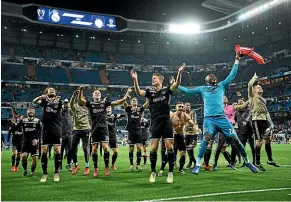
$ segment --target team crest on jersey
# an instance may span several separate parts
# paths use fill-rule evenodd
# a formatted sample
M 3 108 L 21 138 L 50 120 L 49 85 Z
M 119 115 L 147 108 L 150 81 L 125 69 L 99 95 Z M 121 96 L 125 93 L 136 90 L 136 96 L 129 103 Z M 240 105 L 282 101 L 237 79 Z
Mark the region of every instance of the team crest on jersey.
M 100 107 L 104 107 L 104 104 L 101 104 Z
M 166 93 L 166 91 L 162 91 L 162 95 L 165 95 Z
M 33 127 L 36 127 L 36 124 L 33 124 Z

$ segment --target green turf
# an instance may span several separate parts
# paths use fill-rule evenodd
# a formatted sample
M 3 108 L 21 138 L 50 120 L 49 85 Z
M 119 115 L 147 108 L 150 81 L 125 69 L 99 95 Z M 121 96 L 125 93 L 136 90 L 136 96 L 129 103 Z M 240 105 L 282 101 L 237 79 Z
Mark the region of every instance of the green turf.
M 189 170 L 184 176 L 175 171 L 173 184 L 166 184 L 166 177 L 157 177 L 155 185 L 148 182 L 150 170 L 150 164 L 141 172 L 129 173 L 128 158 L 127 147 L 121 147 L 119 156 L 116 164 L 119 170 L 111 172 L 111 176 L 107 177 L 104 176 L 103 159 L 99 158 L 100 175 L 97 179 L 92 177 L 92 162 L 90 176 L 82 176 L 84 163 L 81 149 L 79 152 L 79 163 L 81 168 L 78 174 L 73 176 L 65 170 L 60 174 L 61 181 L 57 183 L 53 182 L 53 160 L 49 161 L 49 178 L 47 183 L 43 184 L 39 182 L 41 175 L 41 171 L 40 160 L 37 169 L 35 177 L 22 177 L 22 173 L 14 173 L 10 172 L 10 167 L 11 151 L 2 151 L 1 168 L 2 183 L 1 192 L 1 199 L 5 201 L 34 201 L 71 200 L 105 201 L 116 200 L 120 201 L 129 200 L 146 200 L 188 196 L 225 192 L 279 188 L 291 188 L 291 167 L 286 166 L 277 168 L 265 165 L 267 172 L 263 173 L 253 174 L 246 168 L 239 168 L 236 172 L 227 168 L 223 155 L 220 156 L 219 171 L 217 172 L 201 170 L 198 176 L 191 174 Z M 177 199 L 176 200 L 243 200 L 274 200 L 291 201 L 291 190 L 284 190 L 282 191 L 273 191 L 257 193 L 230 194 L 226 195 L 201 197 L 197 198 Z M 291 144 L 287 145 L 273 145 L 273 155 L 276 161 L 283 165 L 291 165 Z M 266 163 L 266 155 L 264 149 L 262 151 L 262 162 Z

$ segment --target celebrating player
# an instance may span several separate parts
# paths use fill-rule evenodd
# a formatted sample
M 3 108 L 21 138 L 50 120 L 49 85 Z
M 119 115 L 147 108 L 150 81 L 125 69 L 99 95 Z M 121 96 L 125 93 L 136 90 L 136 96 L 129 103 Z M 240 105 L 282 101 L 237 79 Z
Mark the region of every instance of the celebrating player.
M 111 169 L 113 170 L 117 170 L 115 163 L 117 159 L 118 155 L 118 150 L 116 132 L 116 121 L 125 115 L 119 114 L 112 114 L 112 107 L 110 106 L 108 106 L 106 110 L 107 111 L 107 115 L 106 118 L 108 127 L 109 137 L 109 145 L 113 152 L 111 165 Z
M 205 153 L 208 144 L 211 140 L 218 130 L 223 132 L 223 134 L 231 138 L 232 141 L 240 152 L 246 163 L 246 166 L 249 167 L 252 172 L 258 172 L 257 168 L 251 163 L 249 161 L 246 151 L 244 147 L 239 140 L 235 132 L 233 127 L 230 122 L 226 119 L 223 107 L 223 98 L 225 90 L 235 78 L 238 71 L 238 67 L 240 56 L 237 52 L 235 62 L 233 67 L 228 77 L 224 80 L 218 83 L 215 74 L 209 74 L 205 79 L 206 85 L 197 88 L 189 89 L 182 86 L 178 88 L 181 92 L 189 95 L 200 94 L 204 101 L 204 119 L 203 130 L 204 136 L 199 149 L 196 165 L 192 171 L 193 174 L 198 174 L 200 167 L 201 160 Z
M 190 169 L 192 167 L 192 163 L 196 164 L 196 160 L 194 156 L 194 148 L 195 148 L 197 144 L 198 134 L 196 134 L 200 131 L 198 131 L 198 127 L 192 127 L 192 125 L 187 123 L 185 127 L 185 140 L 186 148 L 189 158 L 189 162 L 187 166 L 186 165 L 186 169 Z M 197 126 L 197 118 L 195 110 L 191 111 L 191 106 L 189 102 L 188 102 L 186 103 L 185 104 L 185 112 Z
M 72 112 L 70 108 L 69 107 L 69 103 L 68 99 L 65 99 L 64 102 L 63 108 L 61 112 L 62 118 L 62 136 L 61 155 L 61 159 L 60 172 L 62 169 L 62 164 L 64 155 L 64 151 L 66 151 L 67 161 L 67 167 L 68 169 L 71 162 L 71 153 L 72 137 L 72 133 L 73 125 L 72 120 L 73 122 L 72 116 Z
M 179 173 L 180 173 L 184 174 L 183 168 L 185 164 L 185 158 L 186 146 L 184 138 L 184 128 L 186 124 L 189 124 L 192 128 L 197 127 L 190 117 L 190 116 L 185 113 L 184 112 L 184 103 L 182 102 L 177 102 L 176 107 L 176 112 L 172 113 L 170 115 L 172 122 L 174 134 L 174 149 L 175 155 L 176 157 L 178 153 L 177 153 L 179 149 L 180 154 L 179 169 Z
M 38 104 L 43 107 L 43 136 L 41 150 L 42 150 L 41 159 L 42 167 L 43 171 L 43 175 L 40 181 L 42 182 L 46 182 L 48 177 L 47 166 L 48 162 L 47 153 L 48 145 L 53 143 L 54 147 L 54 155 L 55 153 L 54 162 L 55 165 L 54 180 L 57 183 L 60 179 L 58 171 L 60 166 L 61 160 L 60 150 L 61 148 L 61 135 L 62 131 L 61 118 L 62 101 L 60 97 L 56 96 L 56 89 L 50 87 L 45 90 L 45 95 L 40 96 L 34 99 L 32 103 Z
M 41 123 L 39 119 L 35 117 L 34 118 L 35 112 L 35 111 L 34 107 L 29 107 L 27 111 L 27 117 L 23 119 L 18 123 L 18 127 L 21 127 L 23 131 L 23 140 L 21 152 L 22 152 L 22 164 L 24 171 L 23 176 L 27 176 L 27 159 L 28 153 L 30 153 L 32 157 L 31 172 L 30 176 L 33 176 L 37 165 L 38 147 L 38 141 L 41 131 Z
M 85 105 L 89 110 L 92 122 L 92 156 L 94 167 L 94 171 L 93 176 L 96 177 L 98 176 L 98 153 L 97 155 L 98 148 L 98 144 L 101 143 L 103 148 L 104 154 L 105 176 L 110 176 L 109 165 L 109 160 L 110 156 L 108 147 L 109 137 L 108 128 L 106 118 L 106 107 L 111 106 L 121 105 L 128 98 L 128 94 L 125 95 L 124 98 L 110 103 L 109 99 L 101 100 L 101 92 L 98 90 L 94 90 L 92 97 L 93 97 L 94 102 L 86 101 L 83 95 L 84 86 L 80 86 L 79 91 L 78 101 L 79 105 Z
M 89 147 L 88 149 L 89 143 L 89 136 L 91 127 L 90 122 L 90 118 L 88 108 L 83 104 L 79 104 L 76 102 L 79 92 L 78 90 L 73 93 L 73 94 L 70 100 L 70 107 L 73 113 L 73 135 L 71 151 L 72 158 L 75 166 L 74 167 L 72 171 L 72 175 L 75 175 L 79 169 L 78 163 L 77 156 L 78 145 L 80 141 L 81 138 L 82 142 L 82 148 L 83 148 L 85 164 L 84 175 L 88 175 L 90 171 L 89 166 Z M 70 163 L 71 162 L 67 162 L 67 167 L 69 171 L 71 170 Z
M 166 87 L 163 87 L 163 83 L 164 77 L 158 73 L 154 73 L 152 77 L 152 82 L 153 88 L 142 90 L 139 87 L 137 73 L 132 70 L 131 73 L 134 83 L 135 91 L 139 96 L 143 96 L 148 98 L 150 102 L 149 107 L 151 115 L 151 135 L 152 133 L 151 142 L 151 148 L 152 150 L 150 154 L 151 168 L 152 172 L 149 181 L 153 184 L 155 181 L 156 176 L 156 172 L 157 152 L 160 138 L 162 137 L 167 149 L 168 158 L 169 166 L 169 171 L 167 180 L 168 184 L 173 182 L 174 155 L 173 148 L 173 133 L 172 124 L 170 118 L 170 108 L 169 104 L 171 95 L 173 91 L 177 89 L 181 82 L 181 75 L 185 67 L 184 63 L 179 69 L 176 82 L 170 86 Z
M 236 155 L 236 150 L 234 146 L 231 143 L 229 137 L 225 136 L 223 133 L 219 133 L 218 141 L 218 145 L 215 154 L 215 158 L 213 168 L 214 171 L 217 171 L 218 169 L 217 165 L 220 153 L 224 153 L 223 154 L 225 158 L 228 162 L 229 166 L 234 170 L 236 170 L 234 163 L 234 162 L 231 161 L 231 156 L 226 150 L 227 145 L 230 144 L 231 144 L 232 148 L 232 153 L 234 153 L 234 159 Z M 224 110 L 226 117 L 230 123 L 234 126 L 235 124 L 235 118 L 234 120 L 235 114 L 235 110 L 233 105 L 229 105 L 228 103 L 228 99 L 225 95 L 223 98 Z
M 250 104 L 252 111 L 252 120 L 253 130 L 255 134 L 256 144 L 255 150 L 256 156 L 256 164 L 261 171 L 266 171 L 262 164 L 260 160 L 261 154 L 261 147 L 263 143 L 263 138 L 265 141 L 265 148 L 268 158 L 268 164 L 277 167 L 281 167 L 273 160 L 272 156 L 271 141 L 271 136 L 274 125 L 272 121 L 266 105 L 266 100 L 262 97 L 263 91 L 262 87 L 256 81 L 258 77 L 255 73 L 254 75 L 248 84 L 248 94 L 249 100 L 242 105 L 237 108 L 242 109 L 246 107 Z
M 255 151 L 253 133 L 251 121 L 251 110 L 249 106 L 243 109 L 236 110 L 235 115 L 235 119 L 237 123 L 238 127 L 237 132 L 240 140 L 244 146 L 245 148 L 247 141 L 248 141 L 251 148 L 253 160 L 253 164 L 255 164 Z M 244 104 L 245 102 L 243 98 L 239 98 L 238 101 L 238 106 L 240 106 Z M 245 167 L 245 163 L 241 166 L 244 167 Z
M 137 98 L 133 98 L 130 105 L 128 105 L 126 101 L 124 103 L 124 107 L 127 114 L 127 120 L 128 118 L 126 129 L 128 132 L 129 155 L 130 165 L 130 172 L 133 172 L 134 168 L 133 167 L 133 158 L 134 146 L 135 144 L 137 148 L 136 159 L 136 169 L 138 170 L 142 170 L 140 166 L 141 159 L 142 141 L 141 120 L 142 114 L 144 111 L 144 109 L 148 107 L 149 102 L 145 102 L 143 106 L 138 106 L 138 102 Z M 132 90 L 129 88 L 127 92 L 129 94 Z
M 12 166 L 11 171 L 14 172 L 18 172 L 19 170 L 18 166 L 19 166 L 21 155 L 22 140 L 23 134 L 22 128 L 17 126 L 17 123 L 21 120 L 23 119 L 23 115 L 19 115 L 14 118 L 12 118 L 11 123 L 11 125 L 8 134 L 8 142 L 7 140 L 8 144 L 10 140 L 10 136 L 12 135 L 12 158 L 11 156 L 12 162 Z M 15 162 L 16 160 L 16 164 Z

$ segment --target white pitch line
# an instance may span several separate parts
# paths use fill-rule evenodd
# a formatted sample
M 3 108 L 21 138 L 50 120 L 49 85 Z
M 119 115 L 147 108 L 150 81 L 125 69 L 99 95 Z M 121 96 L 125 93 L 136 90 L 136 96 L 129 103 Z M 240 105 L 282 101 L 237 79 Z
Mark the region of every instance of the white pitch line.
M 286 167 L 291 167 L 291 165 L 281 165 L 279 166 Z
M 157 199 L 147 200 L 142 201 L 144 202 L 149 202 L 160 201 L 175 200 L 188 199 L 193 198 L 197 198 L 213 196 L 225 195 L 236 194 L 253 193 L 263 192 L 274 191 L 291 190 L 291 188 L 276 188 L 274 189 L 270 189 L 252 190 L 239 191 L 229 192 L 214 193 L 206 194 L 197 195 L 187 196 L 177 197 L 167 198 Z

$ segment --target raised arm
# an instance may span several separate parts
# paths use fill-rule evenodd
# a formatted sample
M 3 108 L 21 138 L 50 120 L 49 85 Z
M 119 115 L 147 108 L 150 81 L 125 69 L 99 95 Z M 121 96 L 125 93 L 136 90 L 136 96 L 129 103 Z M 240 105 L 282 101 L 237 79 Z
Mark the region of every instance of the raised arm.
M 172 91 L 175 91 L 181 83 L 182 75 L 183 72 L 186 66 L 184 62 L 183 64 L 179 69 L 176 80 L 170 87 L 171 92 Z
M 232 69 L 230 73 L 227 77 L 226 79 L 221 82 L 223 84 L 224 88 L 227 88 L 232 82 L 235 78 L 237 74 L 238 70 L 238 66 L 240 58 L 240 56 L 238 52 L 236 55 L 234 64 Z
M 234 110 L 242 110 L 246 108 L 250 103 L 250 100 L 246 101 L 243 105 L 239 105 L 233 106 L 234 108 Z
M 253 77 L 251 79 L 248 84 L 248 98 L 250 98 L 254 96 L 253 91 L 253 84 L 254 84 L 258 77 L 256 74 L 256 72 Z
M 84 98 L 83 94 L 85 87 L 84 86 L 80 86 L 79 89 L 78 99 L 78 103 L 80 106 L 84 106 L 86 104 L 86 100 Z
M 180 85 L 178 88 L 178 90 L 185 94 L 190 95 L 200 94 L 201 92 L 201 87 L 191 88 L 193 89 L 188 89 Z
M 78 97 L 79 91 L 78 90 L 74 92 L 70 100 L 70 107 L 72 111 L 75 111 L 75 107 L 74 104 L 77 97 Z
M 42 95 L 37 97 L 33 100 L 34 105 L 35 104 L 40 104 L 42 99 L 44 99 L 48 96 L 44 95 Z
M 145 97 L 144 96 L 146 95 L 146 91 L 145 90 L 141 90 L 138 83 L 137 73 L 133 70 L 132 69 L 130 73 L 134 83 L 134 88 L 137 95 Z
M 115 101 L 111 102 L 111 106 L 115 106 L 124 104 L 125 101 L 129 98 L 130 98 L 128 91 L 123 98 Z
M 128 95 L 126 96 L 129 96 L 132 91 L 131 87 L 130 89 L 129 87 L 126 94 Z M 128 107 L 128 104 L 125 100 L 123 104 L 123 105 L 125 109 Z
M 147 98 L 146 97 L 146 101 L 143 105 L 144 110 L 145 109 L 148 108 L 149 104 L 150 104 L 150 100 Z

